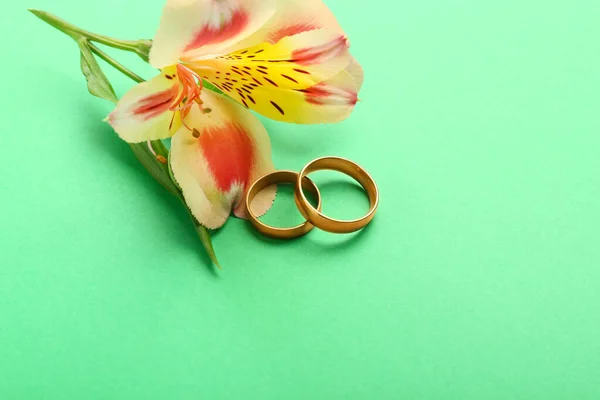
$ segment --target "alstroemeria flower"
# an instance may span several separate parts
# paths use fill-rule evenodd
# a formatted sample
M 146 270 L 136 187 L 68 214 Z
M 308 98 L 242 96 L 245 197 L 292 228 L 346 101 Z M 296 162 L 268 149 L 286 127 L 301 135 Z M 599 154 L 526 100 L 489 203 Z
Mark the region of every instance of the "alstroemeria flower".
M 256 178 L 274 170 L 269 139 L 264 127 L 247 108 L 278 121 L 309 124 L 340 121 L 346 118 L 355 106 L 363 78 L 362 69 L 349 53 L 347 39 L 331 12 L 320 0 L 168 0 L 150 54 L 150 64 L 162 72 L 150 81 L 137 85 L 122 98 L 107 120 L 121 137 L 130 143 L 172 137 L 171 164 L 174 176 L 181 188 L 187 204 L 200 223 L 209 228 L 221 227 L 233 209 L 237 216 L 244 217 L 243 195 Z M 272 203 L 275 194 L 274 190 L 263 192 L 253 205 L 257 213 L 266 212 Z M 228 97 L 201 88 L 204 79 L 224 92 Z

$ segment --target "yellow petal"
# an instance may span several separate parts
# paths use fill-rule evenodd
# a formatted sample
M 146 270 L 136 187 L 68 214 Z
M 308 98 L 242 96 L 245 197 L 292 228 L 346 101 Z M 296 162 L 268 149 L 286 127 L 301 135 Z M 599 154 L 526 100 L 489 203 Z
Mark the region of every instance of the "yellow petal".
M 222 54 L 221 50 L 225 49 L 251 35 L 264 25 L 273 15 L 275 11 L 275 0 L 168 0 L 164 8 L 159 28 L 153 42 L 150 54 L 150 64 L 157 68 L 175 64 L 180 57 L 199 57 L 209 54 Z
M 338 111 L 334 111 L 331 107 L 314 107 L 316 105 L 324 106 L 324 97 L 335 94 L 336 99 L 328 99 L 329 103 L 344 103 L 345 108 L 354 106 L 360 86 L 352 76 L 344 72 L 354 60 L 349 53 L 346 38 L 333 31 L 319 29 L 284 38 L 275 44 L 265 43 L 210 60 L 195 63 L 188 65 L 204 79 L 209 81 L 241 104 L 270 118 L 286 122 L 307 123 L 334 122 L 341 118 Z M 335 86 L 323 84 L 335 77 Z
M 178 96 L 180 85 L 175 76 L 176 67 L 170 67 L 163 70 L 161 74 L 146 82 L 141 83 L 135 86 L 120 99 L 115 108 L 109 115 L 107 119 L 109 123 L 123 140 L 133 143 L 166 138 L 172 136 L 181 125 L 180 111 L 171 111 Z
M 252 98 L 253 102 L 251 108 L 271 119 L 292 123 L 307 124 L 334 123 L 342 121 L 350 115 L 358 101 L 359 82 L 348 70 L 344 70 L 327 80 L 306 89 L 299 90 L 289 89 L 278 89 L 267 87 L 258 88 L 252 95 L 245 94 L 246 99 Z
M 265 129 L 254 115 L 235 102 L 221 95 L 205 90 L 202 94 L 203 104 L 208 113 L 200 111 L 200 107 L 194 107 L 186 119 L 186 126 L 182 126 L 172 140 L 171 153 L 171 164 L 174 176 L 181 188 L 188 207 L 201 224 L 212 229 L 222 226 L 232 211 L 239 217 L 245 217 L 246 213 L 243 198 L 252 183 L 261 176 L 275 170 L 272 162 L 270 141 Z M 260 197 L 253 204 L 253 210 L 258 214 L 264 214 L 270 207 L 275 197 L 275 189 L 270 189 L 262 192 Z

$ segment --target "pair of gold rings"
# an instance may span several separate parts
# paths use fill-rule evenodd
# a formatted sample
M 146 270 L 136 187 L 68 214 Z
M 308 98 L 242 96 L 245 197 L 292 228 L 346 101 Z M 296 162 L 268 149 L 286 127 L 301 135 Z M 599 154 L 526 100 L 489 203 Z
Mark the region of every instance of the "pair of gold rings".
M 270 173 L 258 179 L 249 189 L 245 198 L 245 203 L 249 220 L 256 229 L 263 234 L 272 237 L 282 239 L 293 239 L 304 235 L 315 227 L 331 233 L 350 233 L 361 229 L 371 222 L 376 212 L 379 201 L 379 193 L 376 183 L 366 170 L 350 160 L 338 157 L 324 157 L 312 161 L 305 166 L 300 173 L 283 170 Z M 357 180 L 367 193 L 370 203 L 370 209 L 364 217 L 354 220 L 339 220 L 328 217 L 321 212 L 321 196 L 318 188 L 315 184 L 307 175 L 318 170 L 331 170 L 343 173 Z M 250 206 L 255 196 L 267 187 L 278 183 L 290 183 L 295 185 L 294 197 L 296 205 L 306 221 L 298 226 L 287 228 L 278 228 L 267 225 L 260 221 L 252 211 Z M 312 194 L 317 200 L 316 208 L 307 200 L 304 190 Z

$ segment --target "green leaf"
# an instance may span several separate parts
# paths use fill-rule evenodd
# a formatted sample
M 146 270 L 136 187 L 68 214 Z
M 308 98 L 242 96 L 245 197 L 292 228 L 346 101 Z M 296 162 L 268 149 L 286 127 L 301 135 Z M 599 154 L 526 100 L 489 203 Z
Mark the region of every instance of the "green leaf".
M 222 91 L 213 85 L 213 84 L 206 80 L 202 80 L 202 85 L 204 89 L 207 89 L 220 94 L 224 95 L 223 91 Z
M 81 69 L 87 81 L 88 91 L 94 96 L 116 103 L 117 101 L 117 97 L 112 86 L 98 64 L 90 48 L 87 40 L 82 39 L 78 42 L 81 54 Z
M 172 154 L 169 150 L 168 160 L 168 164 L 167 162 L 169 176 L 172 181 L 177 187 L 179 192 L 181 193 L 181 188 L 178 183 L 174 176 L 172 169 L 171 158 L 171 154 Z
M 212 240 L 210 235 L 210 231 L 205 227 L 198 223 L 198 221 L 190 214 L 194 222 L 194 225 L 199 237 L 202 244 L 209 257 L 214 264 L 221 270 L 221 267 L 217 258 L 212 244 Z
M 166 190 L 179 197 L 180 194 L 178 189 L 169 176 L 168 166 L 159 162 L 154 154 L 150 150 L 146 142 L 142 143 L 129 143 L 129 145 L 136 157 L 154 179 L 160 183 Z M 164 147 L 161 141 L 152 141 L 153 148 L 160 146 Z M 157 155 L 161 155 L 167 159 L 167 157 L 157 152 Z
M 189 208 L 186 203 L 180 188 L 173 174 L 171 166 L 171 160 L 170 156 L 171 154 L 169 151 L 168 164 L 167 163 L 169 176 L 171 180 L 177 187 L 178 191 L 178 195 L 184 206 L 188 212 L 203 246 L 209 257 L 214 264 L 221 270 L 221 266 L 216 256 L 212 243 L 210 232 L 207 228 L 201 225 L 194 216 Z

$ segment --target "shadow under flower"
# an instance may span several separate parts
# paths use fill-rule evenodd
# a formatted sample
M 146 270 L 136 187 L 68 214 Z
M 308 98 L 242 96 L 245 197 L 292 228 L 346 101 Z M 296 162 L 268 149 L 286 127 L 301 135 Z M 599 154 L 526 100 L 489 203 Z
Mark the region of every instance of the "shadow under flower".
M 150 175 L 136 158 L 134 154 L 126 143 L 120 139 L 109 125 L 102 121 L 103 117 L 101 107 L 90 107 L 86 105 L 83 109 L 79 104 L 81 111 L 86 117 L 85 131 L 89 133 L 89 140 L 94 142 L 95 147 L 111 155 L 118 165 L 135 172 L 137 184 L 154 197 L 169 211 L 164 213 L 177 222 L 176 232 L 172 235 L 166 235 L 179 247 L 185 246 L 186 249 L 193 248 L 206 266 L 212 277 L 219 278 L 215 267 L 201 244 L 188 213 L 181 202 L 175 196 L 168 192 L 156 181 Z M 211 231 L 212 237 L 219 231 Z

